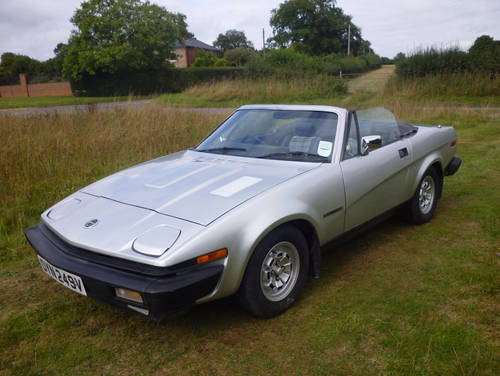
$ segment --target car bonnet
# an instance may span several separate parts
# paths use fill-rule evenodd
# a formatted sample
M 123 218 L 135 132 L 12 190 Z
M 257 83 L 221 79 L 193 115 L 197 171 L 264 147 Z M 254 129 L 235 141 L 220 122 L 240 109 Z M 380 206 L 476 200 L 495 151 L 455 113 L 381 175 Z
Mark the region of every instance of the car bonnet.
M 206 226 L 228 211 L 268 189 L 309 170 L 319 165 L 319 163 L 310 163 L 268 160 L 186 151 L 166 156 L 119 172 L 82 189 L 84 193 L 155 211 L 159 213 Z

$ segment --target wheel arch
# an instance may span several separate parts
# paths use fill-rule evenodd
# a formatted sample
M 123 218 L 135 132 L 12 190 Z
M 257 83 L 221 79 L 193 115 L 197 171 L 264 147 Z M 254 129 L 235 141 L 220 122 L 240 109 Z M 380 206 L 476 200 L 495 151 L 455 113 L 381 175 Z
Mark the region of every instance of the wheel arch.
M 321 262 L 321 254 L 318 235 L 316 230 L 312 223 L 304 219 L 295 219 L 286 223 L 292 225 L 297 228 L 301 231 L 305 238 L 309 248 L 310 266 L 310 274 L 315 278 L 319 277 Z
M 423 177 L 424 177 L 425 173 L 431 169 L 435 169 L 436 172 L 439 178 L 439 183 L 438 185 L 439 189 L 438 194 L 438 198 L 440 198 L 442 194 L 442 189 L 444 178 L 442 159 L 438 155 L 434 154 L 428 156 L 420 165 L 414 181 L 412 188 L 412 192 L 414 193 Z
M 321 262 L 321 254 L 320 250 L 318 232 L 312 221 L 302 216 L 291 216 L 277 221 L 268 226 L 255 241 L 248 254 L 242 269 L 246 271 L 250 259 L 259 243 L 270 233 L 281 227 L 289 225 L 294 227 L 301 232 L 307 242 L 310 261 L 310 268 L 309 272 L 316 278 L 319 277 L 319 274 Z M 242 283 L 240 278 L 239 285 Z

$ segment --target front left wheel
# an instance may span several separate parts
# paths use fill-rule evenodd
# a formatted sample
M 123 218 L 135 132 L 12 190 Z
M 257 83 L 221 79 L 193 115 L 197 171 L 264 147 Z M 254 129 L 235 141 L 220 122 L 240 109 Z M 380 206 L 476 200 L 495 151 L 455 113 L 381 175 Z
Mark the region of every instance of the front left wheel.
M 276 229 L 267 235 L 256 248 L 250 259 L 241 284 L 239 292 L 240 301 L 252 314 L 262 317 L 273 317 L 282 313 L 292 306 L 299 296 L 307 280 L 309 265 L 309 255 L 307 242 L 301 232 L 295 226 L 286 225 Z

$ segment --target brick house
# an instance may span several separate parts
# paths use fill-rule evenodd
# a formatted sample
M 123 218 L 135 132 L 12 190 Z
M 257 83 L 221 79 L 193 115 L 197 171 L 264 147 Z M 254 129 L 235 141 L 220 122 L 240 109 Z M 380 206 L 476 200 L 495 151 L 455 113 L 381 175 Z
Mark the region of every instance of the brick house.
M 176 68 L 185 68 L 191 66 L 195 60 L 196 56 L 197 49 L 202 49 L 213 54 L 217 57 L 221 56 L 220 55 L 220 50 L 216 48 L 198 40 L 194 38 L 187 38 L 183 42 L 177 41 L 175 47 L 175 52 L 177 59 L 173 62 Z

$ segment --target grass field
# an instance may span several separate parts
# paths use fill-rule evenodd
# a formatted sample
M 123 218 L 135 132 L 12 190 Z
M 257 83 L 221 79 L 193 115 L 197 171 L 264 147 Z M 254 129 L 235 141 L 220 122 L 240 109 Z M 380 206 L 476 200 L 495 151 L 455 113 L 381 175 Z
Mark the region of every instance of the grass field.
M 464 161 L 458 174 L 447 179 L 436 216 L 429 224 L 411 227 L 395 217 L 340 247 L 326 247 L 321 279 L 309 281 L 301 298 L 293 308 L 277 318 L 264 320 L 251 317 L 229 299 L 198 306 L 185 315 L 160 324 L 150 323 L 143 318 L 119 311 L 76 294 L 56 283 L 41 271 L 34 252 L 25 241 L 22 230 L 38 222 L 41 211 L 75 190 L 119 169 L 193 145 L 212 129 L 226 115 L 189 113 L 153 104 L 145 109 L 70 115 L 38 116 L 27 118 L 0 116 L 0 302 L 0 375 L 44 375 L 59 374 L 84 375 L 148 374 L 159 375 L 371 375 L 375 374 L 436 375 L 500 375 L 500 257 L 495 253 L 500 252 L 500 138 L 499 111 L 423 107 L 394 99 L 386 103 L 400 119 L 420 123 L 455 125 L 459 136 L 458 154 Z M 376 101 L 367 94 L 358 93 L 350 101 Z
M 385 65 L 380 68 L 361 75 L 345 75 L 342 81 L 330 76 L 297 77 L 286 80 L 273 79 L 249 80 L 231 80 L 201 84 L 190 88 L 181 93 L 160 95 L 157 99 L 160 103 L 175 107 L 231 107 L 235 108 L 244 104 L 284 103 L 347 106 L 351 108 L 384 105 L 398 105 L 402 103 L 412 106 L 453 106 L 500 107 L 500 75 L 493 80 L 488 77 L 460 74 L 452 76 L 432 76 L 415 79 L 399 79 L 394 74 L 395 65 Z
M 397 97 L 401 100 L 411 103 L 468 105 L 485 107 L 489 106 L 500 107 L 500 75 L 492 79 L 489 75 L 481 74 L 460 73 L 462 74 L 434 75 L 429 75 L 424 77 L 412 78 L 403 78 L 395 76 L 391 77 L 387 84 L 383 89 L 383 94 L 385 98 Z
M 51 97 L 36 97 L 14 98 L 0 98 L 0 109 L 18 108 L 39 107 L 45 107 L 67 105 L 88 104 L 105 102 L 124 101 L 129 99 L 129 97 L 81 97 L 59 96 L 55 96 Z M 134 97 L 134 99 L 140 99 L 146 97 Z
M 161 103 L 172 106 L 193 107 L 238 107 L 244 104 L 253 103 L 318 103 L 328 101 L 328 98 L 339 97 L 347 93 L 347 86 L 343 81 L 331 76 L 323 75 L 307 76 L 282 79 L 272 77 L 255 80 L 245 79 L 203 83 L 193 86 L 178 94 L 170 94 L 162 95 L 157 99 Z

